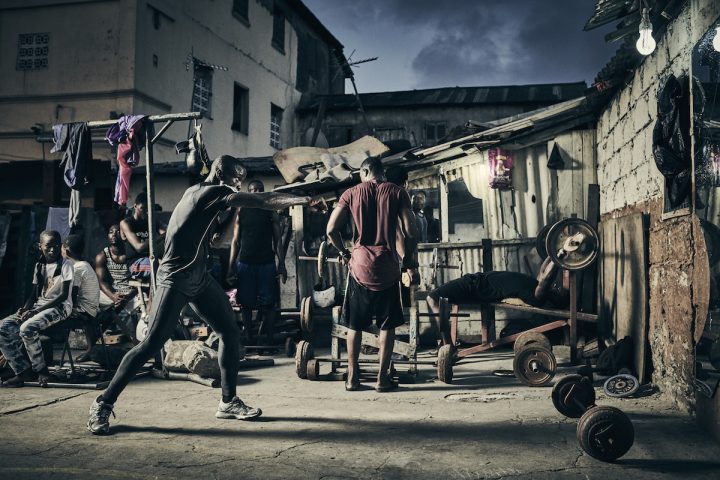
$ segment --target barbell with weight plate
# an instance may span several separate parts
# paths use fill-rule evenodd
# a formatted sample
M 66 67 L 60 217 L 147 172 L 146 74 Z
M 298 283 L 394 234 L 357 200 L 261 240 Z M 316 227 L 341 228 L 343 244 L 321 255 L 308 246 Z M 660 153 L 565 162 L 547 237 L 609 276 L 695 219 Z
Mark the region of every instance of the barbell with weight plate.
M 580 418 L 576 431 L 576 437 L 582 449 L 592 457 L 602 461 L 613 461 L 621 457 L 630 449 L 634 442 L 634 428 L 630 419 L 625 413 L 615 407 L 601 406 L 595 405 L 595 391 L 590 379 L 581 375 L 568 375 L 556 383 L 553 389 L 552 396 L 553 404 L 560 413 L 571 418 Z
M 599 237 L 594 228 L 587 221 L 577 218 L 566 218 L 554 224 L 548 229 L 545 241 L 545 249 L 548 255 L 555 264 L 567 270 L 574 271 L 585 269 L 593 263 L 597 256 L 599 249 Z
M 311 344 L 307 341 L 301 340 L 296 345 L 295 357 L 296 373 L 299 378 L 304 379 L 308 378 L 308 373 L 307 368 L 309 360 L 314 359 L 314 350 Z
M 540 345 L 531 343 L 520 348 L 515 354 L 513 361 L 513 370 L 517 378 L 523 383 L 529 386 L 541 386 L 545 385 L 551 381 L 555 374 L 557 366 L 556 358 L 551 350 Z
M 516 353 L 520 350 L 526 345 L 531 344 L 537 344 L 549 350 L 552 350 L 552 346 L 548 338 L 543 334 L 539 332 L 531 331 L 527 331 L 520 334 L 515 341 L 513 347 L 514 353 Z

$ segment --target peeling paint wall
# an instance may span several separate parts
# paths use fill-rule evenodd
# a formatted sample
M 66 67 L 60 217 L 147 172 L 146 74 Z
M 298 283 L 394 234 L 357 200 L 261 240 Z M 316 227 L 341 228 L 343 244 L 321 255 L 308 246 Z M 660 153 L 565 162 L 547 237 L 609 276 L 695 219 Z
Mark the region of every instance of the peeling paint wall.
M 657 115 L 656 96 L 661 80 L 670 73 L 677 75 L 689 72 L 693 45 L 720 14 L 720 3 L 712 0 L 692 0 L 659 40 L 656 51 L 637 68 L 634 75 L 606 107 L 597 124 L 598 179 L 601 191 L 601 211 L 603 219 L 623 216 L 630 213 L 643 212 L 649 215 L 649 263 L 650 315 L 648 336 L 654 369 L 652 377 L 663 393 L 682 407 L 692 408 L 694 400 L 691 387 L 694 368 L 693 321 L 693 256 L 694 246 L 690 217 L 686 216 L 662 221 L 662 208 L 664 179 L 657 169 L 652 154 L 652 131 Z

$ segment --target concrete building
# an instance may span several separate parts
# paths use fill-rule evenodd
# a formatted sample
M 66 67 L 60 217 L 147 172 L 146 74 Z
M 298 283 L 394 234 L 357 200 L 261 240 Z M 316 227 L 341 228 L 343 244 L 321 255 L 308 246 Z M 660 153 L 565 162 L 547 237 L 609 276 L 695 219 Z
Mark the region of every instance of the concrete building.
M 584 82 L 560 84 L 498 86 L 484 87 L 455 87 L 359 94 L 364 113 L 359 110 L 358 100 L 353 94 L 304 95 L 297 109 L 300 128 L 297 133 L 302 135 L 314 126 L 319 111 L 323 112 L 322 119 L 322 131 L 330 147 L 340 146 L 354 141 L 368 132 L 383 142 L 402 140 L 408 141 L 410 146 L 431 146 L 451 137 L 456 137 L 465 131 L 466 123 L 480 124 L 516 115 L 581 96 L 587 88 Z
M 304 92 L 343 93 L 344 86 L 342 45 L 299 0 L 217 0 L 208 2 L 155 0 L 5 0 L 0 5 L 0 174 L 5 186 L 0 193 L 0 202 L 62 206 L 69 196 L 57 167 L 59 156 L 49 153 L 52 143 L 38 143 L 37 138 L 51 139 L 51 125 L 60 123 L 112 119 L 124 114 L 159 114 L 194 111 L 203 111 L 202 132 L 210 157 L 226 153 L 241 157 L 269 157 L 278 149 L 292 146 L 296 137 L 293 113 Z M 103 139 L 104 130 L 93 131 L 93 184 L 83 192 L 82 205 L 102 209 L 111 208 L 115 176 L 111 169 L 114 153 Z M 158 165 L 184 162 L 184 157 L 175 154 L 173 144 L 187 138 L 191 124 L 179 121 L 166 132 L 153 153 Z M 157 200 L 165 210 L 171 210 L 190 180 L 181 173 L 157 176 Z M 142 188 L 144 182 L 134 180 L 130 198 Z

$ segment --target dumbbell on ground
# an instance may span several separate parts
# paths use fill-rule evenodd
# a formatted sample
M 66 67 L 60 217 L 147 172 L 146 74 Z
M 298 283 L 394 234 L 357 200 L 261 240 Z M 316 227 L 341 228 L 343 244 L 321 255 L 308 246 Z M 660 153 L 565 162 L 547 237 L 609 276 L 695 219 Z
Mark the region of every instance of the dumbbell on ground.
M 557 382 L 553 389 L 552 396 L 553 404 L 560 413 L 571 418 L 580 418 L 576 431 L 576 437 L 582 449 L 589 455 L 601 461 L 611 462 L 623 456 L 632 446 L 634 442 L 634 428 L 630 419 L 625 413 L 614 407 L 595 405 L 595 390 L 589 378 L 579 375 L 569 375 Z

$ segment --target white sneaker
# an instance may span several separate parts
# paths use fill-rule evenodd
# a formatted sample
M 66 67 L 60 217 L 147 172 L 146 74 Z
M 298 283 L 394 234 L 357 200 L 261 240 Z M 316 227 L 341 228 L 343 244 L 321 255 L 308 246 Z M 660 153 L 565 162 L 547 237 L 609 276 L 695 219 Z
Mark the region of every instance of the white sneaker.
M 92 433 L 96 435 L 104 435 L 109 433 L 109 416 L 112 414 L 114 418 L 113 405 L 104 402 L 100 400 L 100 397 L 97 397 L 92 404 L 90 408 L 87 429 Z
M 250 420 L 262 416 L 262 410 L 258 408 L 253 408 L 246 405 L 236 396 L 228 403 L 220 402 L 215 416 L 219 419 L 227 419 Z

